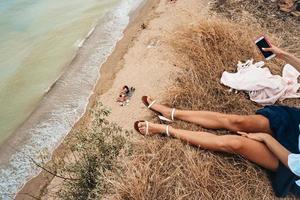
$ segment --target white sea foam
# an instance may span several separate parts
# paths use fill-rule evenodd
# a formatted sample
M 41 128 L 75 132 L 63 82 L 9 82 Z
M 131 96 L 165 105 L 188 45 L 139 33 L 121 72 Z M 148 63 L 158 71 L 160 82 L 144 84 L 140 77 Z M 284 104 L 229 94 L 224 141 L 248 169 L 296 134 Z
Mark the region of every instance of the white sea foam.
M 89 32 L 85 38 L 87 39 L 92 35 L 96 28 L 96 26 L 93 26 L 93 27 Z
M 97 25 L 93 26 L 86 36 L 85 35 L 84 39 L 80 40 L 77 40 L 76 44 L 75 42 L 75 46 L 79 48 L 83 47 L 84 44 L 86 40 L 90 38 L 90 37 L 94 32 L 96 30 L 96 26 Z
M 108 13 L 104 19 L 95 27 L 89 32 L 84 40 L 77 45 L 81 48 L 74 61 L 43 98 L 38 108 L 16 133 L 16 136 L 20 135 L 25 136 L 25 143 L 18 147 L 18 151 L 10 156 L 8 165 L 0 170 L 0 199 L 12 199 L 14 194 L 22 187 L 24 183 L 41 171 L 29 160 L 28 155 L 37 161 L 41 161 L 41 154 L 49 160 L 54 149 L 59 145 L 75 123 L 81 118 L 85 111 L 89 99 L 92 94 L 96 83 L 99 78 L 99 66 L 104 63 L 113 50 L 116 44 L 123 36 L 123 31 L 129 23 L 129 13 L 140 4 L 143 0 L 122 0 L 114 10 Z M 91 56 L 86 57 L 80 54 L 86 54 Z

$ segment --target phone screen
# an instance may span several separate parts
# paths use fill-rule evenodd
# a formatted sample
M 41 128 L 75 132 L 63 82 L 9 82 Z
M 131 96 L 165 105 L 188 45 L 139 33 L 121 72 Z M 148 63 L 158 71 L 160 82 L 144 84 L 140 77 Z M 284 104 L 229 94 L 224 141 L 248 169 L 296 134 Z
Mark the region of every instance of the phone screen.
M 266 40 L 267 39 L 263 38 L 257 42 L 256 43 L 256 44 L 260 50 L 262 54 L 263 54 L 265 58 L 267 58 L 273 55 L 273 53 L 269 51 L 263 51 L 262 48 L 269 48 L 270 46 Z

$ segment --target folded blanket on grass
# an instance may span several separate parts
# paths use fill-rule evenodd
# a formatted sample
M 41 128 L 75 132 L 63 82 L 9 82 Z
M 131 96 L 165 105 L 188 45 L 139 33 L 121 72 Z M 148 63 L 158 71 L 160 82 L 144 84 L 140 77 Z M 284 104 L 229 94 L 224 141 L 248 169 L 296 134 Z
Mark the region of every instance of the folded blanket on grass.
M 221 83 L 233 89 L 248 92 L 251 100 L 259 104 L 264 105 L 270 105 L 274 103 L 279 100 L 283 100 L 289 98 L 300 98 L 300 93 L 298 93 L 298 89 L 300 88 L 300 84 L 298 82 L 298 78 L 300 74 L 293 66 L 287 64 L 283 67 L 282 76 L 277 75 L 273 75 L 267 67 L 263 67 L 265 63 L 263 61 L 253 64 L 253 58 L 244 63 L 239 62 L 237 66 L 237 72 L 235 73 L 223 72 L 221 79 Z

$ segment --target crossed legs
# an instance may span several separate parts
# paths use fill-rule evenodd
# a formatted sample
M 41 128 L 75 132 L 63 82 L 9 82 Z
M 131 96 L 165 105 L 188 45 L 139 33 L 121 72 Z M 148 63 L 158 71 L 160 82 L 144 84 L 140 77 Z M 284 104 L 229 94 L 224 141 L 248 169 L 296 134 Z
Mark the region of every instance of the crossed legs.
M 227 135 L 219 136 L 206 132 L 197 132 L 179 129 L 177 129 L 170 127 L 169 132 L 172 136 L 196 146 L 209 150 L 240 154 L 251 161 L 256 163 L 263 167 L 273 171 L 277 169 L 279 162 L 278 160 L 264 144 L 247 138 L 236 135 Z M 226 129 L 235 132 L 239 131 L 255 133 L 262 132 L 272 134 L 269 125 L 268 119 L 262 116 L 258 115 L 243 116 L 239 115 L 229 115 L 220 113 L 205 111 L 194 111 L 176 110 L 174 118 L 197 124 L 208 129 Z M 170 117 L 172 109 L 159 104 L 154 104 L 152 109 L 159 111 L 166 117 Z M 149 123 L 149 132 L 154 134 L 164 132 L 166 127 L 163 125 Z M 141 132 L 145 132 L 145 124 L 140 122 L 139 126 Z M 151 99 L 147 100 L 151 102 Z

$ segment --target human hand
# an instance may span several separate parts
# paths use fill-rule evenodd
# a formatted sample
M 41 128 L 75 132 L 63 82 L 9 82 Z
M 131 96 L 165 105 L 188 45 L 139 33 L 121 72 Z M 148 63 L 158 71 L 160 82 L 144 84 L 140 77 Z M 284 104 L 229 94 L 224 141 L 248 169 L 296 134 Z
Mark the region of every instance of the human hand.
M 275 54 L 277 57 L 282 59 L 286 53 L 285 51 L 281 49 L 276 46 L 273 45 L 269 48 L 262 48 L 263 51 L 269 51 Z
M 244 137 L 257 141 L 261 142 L 265 142 L 266 140 L 269 136 L 269 134 L 263 133 L 252 133 L 240 132 L 236 132 L 239 134 Z

